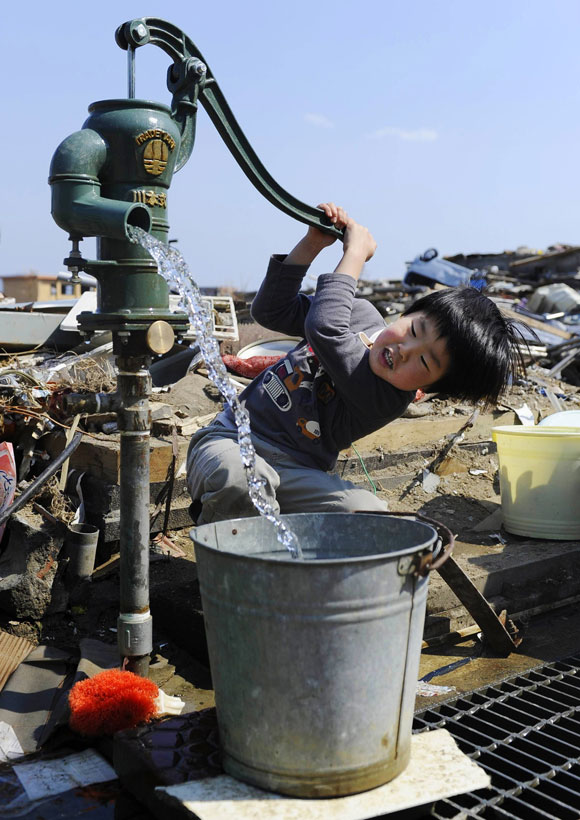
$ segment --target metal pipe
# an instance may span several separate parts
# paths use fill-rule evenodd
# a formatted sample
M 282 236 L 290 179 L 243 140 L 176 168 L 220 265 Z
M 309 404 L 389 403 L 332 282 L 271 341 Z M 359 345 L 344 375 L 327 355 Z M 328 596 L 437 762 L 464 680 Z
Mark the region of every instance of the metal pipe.
M 135 99 L 135 50 L 132 46 L 128 46 L 127 50 L 128 70 L 128 99 Z
M 57 457 L 13 503 L 0 516 L 0 526 L 6 522 L 10 516 L 20 509 L 32 498 L 39 493 L 43 486 L 50 477 L 56 473 L 59 468 L 70 455 L 76 450 L 80 443 L 83 435 L 81 432 L 77 432 L 71 441 Z
M 148 676 L 149 658 L 152 651 L 152 620 L 149 608 L 149 503 L 150 421 L 149 398 L 151 387 L 151 378 L 147 368 L 150 363 L 149 356 L 117 357 L 119 398 L 118 423 L 120 434 L 120 612 L 118 620 L 118 644 L 123 667 L 144 677 Z
M 118 393 L 65 393 L 59 398 L 59 402 L 64 412 L 69 416 L 74 416 L 78 414 L 86 414 L 115 412 L 119 409 L 120 399 Z

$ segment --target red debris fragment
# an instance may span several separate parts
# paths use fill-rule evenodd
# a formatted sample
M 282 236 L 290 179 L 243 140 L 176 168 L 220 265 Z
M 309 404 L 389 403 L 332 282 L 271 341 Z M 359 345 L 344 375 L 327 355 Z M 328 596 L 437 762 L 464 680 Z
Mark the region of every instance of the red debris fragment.
M 228 370 L 233 373 L 248 378 L 253 379 L 268 367 L 274 364 L 282 358 L 284 354 L 280 355 L 269 355 L 255 356 L 244 359 L 234 355 L 228 354 L 223 354 L 221 358 Z

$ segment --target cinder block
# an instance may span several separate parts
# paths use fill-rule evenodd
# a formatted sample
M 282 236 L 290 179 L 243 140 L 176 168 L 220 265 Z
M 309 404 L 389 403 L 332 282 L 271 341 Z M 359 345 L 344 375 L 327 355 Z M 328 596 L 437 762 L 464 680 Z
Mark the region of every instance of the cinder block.
M 108 543 L 119 539 L 120 529 L 120 486 L 102 481 L 90 475 L 82 477 L 81 486 L 85 508 L 85 521 L 100 529 L 100 543 Z M 171 500 L 167 526 L 170 531 L 192 526 L 193 522 L 189 512 L 191 500 L 185 479 L 178 479 L 173 482 Z M 166 498 L 169 487 L 169 482 L 152 482 L 150 486 L 150 530 L 152 535 L 163 530 L 166 512 Z
M 107 436 L 93 437 L 86 436 L 70 458 L 69 469 L 78 469 L 105 482 L 112 484 L 120 484 L 120 434 L 112 434 Z M 173 461 L 173 441 L 150 436 L 150 482 L 161 482 L 167 478 Z M 64 448 L 64 436 L 57 434 L 46 437 L 46 449 L 52 457 L 58 456 Z M 177 436 L 177 470 L 185 462 L 189 444 L 189 437 Z
M 65 524 L 53 525 L 27 507 L 13 514 L 8 523 L 8 543 L 0 559 L 0 609 L 14 618 L 38 620 L 49 614 L 65 611 L 68 603 L 68 594 L 64 582 L 64 573 L 67 563 L 61 553 L 66 531 Z

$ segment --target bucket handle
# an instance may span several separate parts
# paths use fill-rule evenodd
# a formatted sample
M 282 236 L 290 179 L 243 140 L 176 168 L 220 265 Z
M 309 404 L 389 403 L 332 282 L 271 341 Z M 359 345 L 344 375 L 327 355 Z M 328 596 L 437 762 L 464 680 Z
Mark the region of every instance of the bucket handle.
M 434 561 L 432 552 L 419 556 L 415 566 L 414 574 L 424 577 L 433 570 L 439 569 L 447 560 L 451 555 L 453 551 L 455 543 L 455 537 L 449 528 L 440 522 L 436 520 L 419 513 L 414 512 L 394 511 L 373 511 L 373 514 L 383 515 L 395 517 L 407 517 L 424 522 L 432 526 L 436 531 L 439 537 L 440 546 L 445 544 L 445 548 L 440 552 Z M 364 513 L 365 511 L 361 510 L 356 512 Z

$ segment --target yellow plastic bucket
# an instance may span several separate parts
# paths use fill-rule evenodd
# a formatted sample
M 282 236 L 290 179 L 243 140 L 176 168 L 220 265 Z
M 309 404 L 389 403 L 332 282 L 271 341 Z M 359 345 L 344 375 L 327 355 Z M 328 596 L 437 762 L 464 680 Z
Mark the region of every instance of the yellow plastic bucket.
M 519 535 L 552 540 L 571 540 L 580 538 L 580 430 L 576 428 L 563 428 L 544 426 L 529 427 L 512 425 L 492 427 L 492 436 L 497 445 L 500 473 L 501 502 L 504 527 L 508 532 Z

